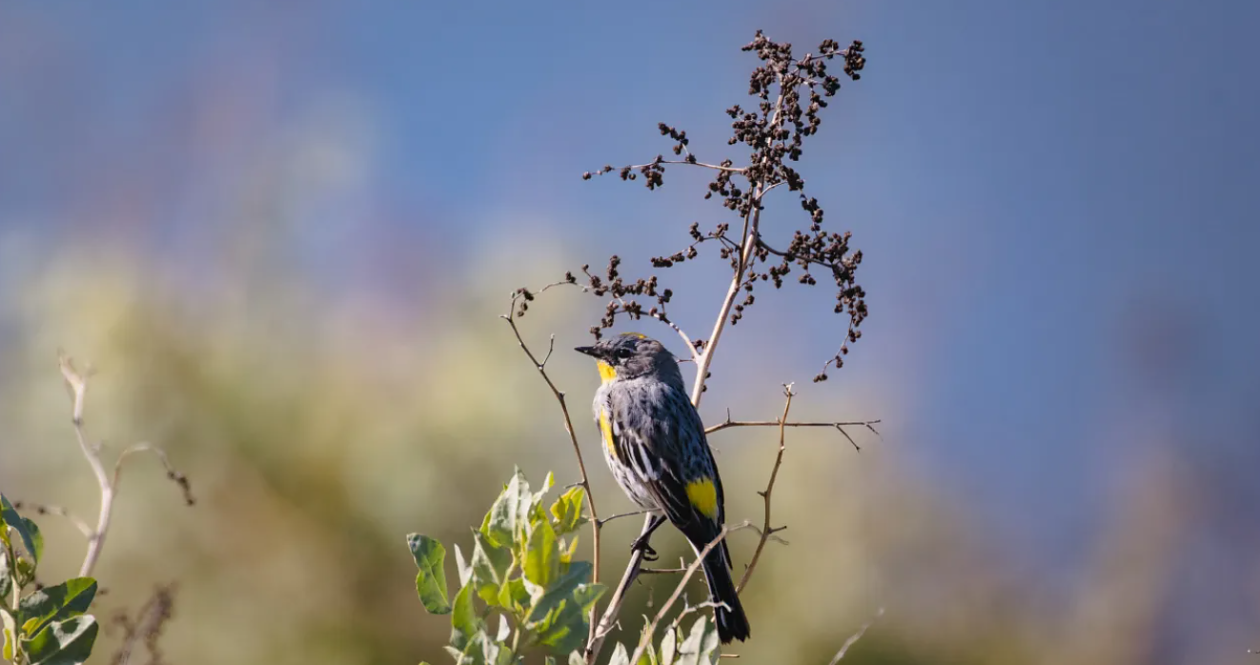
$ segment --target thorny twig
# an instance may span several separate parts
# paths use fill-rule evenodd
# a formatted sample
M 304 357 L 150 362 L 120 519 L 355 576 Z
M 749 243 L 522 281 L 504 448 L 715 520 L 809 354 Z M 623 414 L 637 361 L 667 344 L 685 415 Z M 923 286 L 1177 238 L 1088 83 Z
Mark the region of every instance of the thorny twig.
M 593 572 L 593 582 L 598 582 L 600 574 L 600 524 L 589 480 L 581 450 L 570 416 L 564 392 L 560 391 L 546 372 L 545 365 L 551 354 L 550 350 L 542 362 L 538 361 L 523 339 L 515 320 L 518 312 L 518 299 L 525 297 L 529 301 L 533 296 L 523 296 L 523 289 L 513 293 L 509 313 L 501 316 L 509 325 L 520 347 L 534 365 L 552 392 L 559 404 L 563 414 L 565 430 L 569 434 L 578 463 L 582 486 L 584 490 L 592 526 Z M 590 636 L 594 637 L 596 608 L 592 607 L 590 621 Z M 549 349 L 554 347 L 554 335 L 552 335 Z M 540 293 L 556 285 L 552 284 L 542 289 Z
M 734 527 L 724 526 L 718 535 L 699 552 L 696 559 L 687 568 L 676 588 L 644 630 L 637 646 L 629 661 L 631 663 L 639 663 L 645 649 L 651 644 L 656 628 L 671 607 L 678 599 L 690 578 L 703 563 L 706 556 L 727 537 L 730 532 L 749 526 L 748 522 Z
M 735 421 L 731 419 L 728 412 L 727 421 L 708 427 L 705 431 L 706 435 L 728 428 L 735 427 L 820 427 L 833 428 L 840 432 L 858 451 L 862 450 L 845 428 L 850 427 L 864 427 L 880 438 L 880 432 L 873 426 L 882 423 L 880 419 L 860 421 L 812 422 L 790 422 L 782 423 L 778 421 Z
M 123 451 L 115 462 L 111 479 L 101 458 L 99 444 L 89 444 L 83 428 L 84 403 L 88 377 L 92 372 L 90 367 L 84 372 L 77 371 L 72 359 L 63 353 L 59 353 L 59 369 L 72 398 L 72 421 L 78 443 L 97 480 L 101 495 L 100 505 L 96 527 L 85 531 L 88 538 L 88 549 L 80 569 L 80 577 L 90 576 L 100 556 L 111 523 L 113 504 L 117 491 L 123 464 L 126 458 L 132 454 L 148 451 L 153 453 L 159 458 L 166 469 L 168 478 L 180 486 L 186 503 L 191 506 L 195 503 L 187 477 L 172 466 L 163 450 L 146 443 L 136 444 Z
M 792 384 L 784 384 L 785 405 L 783 413 L 780 419 L 779 436 L 779 445 L 774 464 L 765 490 L 758 492 L 763 499 L 764 505 L 764 517 L 763 526 L 758 543 L 736 589 L 737 593 L 742 593 L 758 562 L 766 543 L 775 532 L 787 527 L 772 527 L 771 522 L 771 498 L 778 472 L 781 466 L 785 449 L 785 425 L 793 397 Z
M 849 649 L 860 639 L 861 639 L 874 622 L 884 614 L 884 608 L 880 607 L 872 618 L 862 625 L 859 630 L 848 638 L 830 662 L 829 665 L 836 665 L 846 654 Z

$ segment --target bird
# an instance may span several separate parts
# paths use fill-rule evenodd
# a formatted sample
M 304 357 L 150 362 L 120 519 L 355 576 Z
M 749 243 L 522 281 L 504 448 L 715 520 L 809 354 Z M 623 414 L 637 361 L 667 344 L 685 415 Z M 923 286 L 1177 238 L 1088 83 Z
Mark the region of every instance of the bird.
M 628 497 L 652 516 L 643 533 L 631 545 L 632 551 L 642 550 L 645 558 L 656 556 L 649 543 L 651 534 L 667 520 L 683 534 L 697 554 L 722 534 L 725 516 L 722 483 L 698 412 L 690 400 L 675 356 L 658 341 L 638 333 L 624 333 L 602 339 L 592 346 L 576 347 L 576 351 L 594 357 L 601 383 L 593 399 L 593 414 L 601 435 L 603 455 L 612 474 Z M 750 627 L 731 575 L 732 562 L 725 540 L 710 550 L 702 563 L 721 643 L 749 638 Z

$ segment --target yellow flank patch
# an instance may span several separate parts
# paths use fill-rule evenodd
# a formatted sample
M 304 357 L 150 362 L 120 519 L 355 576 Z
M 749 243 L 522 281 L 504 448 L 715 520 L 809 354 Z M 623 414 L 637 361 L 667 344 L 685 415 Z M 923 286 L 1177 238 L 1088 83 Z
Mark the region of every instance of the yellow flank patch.
M 620 337 L 629 337 L 639 339 L 648 339 L 647 336 L 641 333 L 633 332 L 624 332 L 626 333 L 621 333 Z
M 616 371 L 613 366 L 601 360 L 597 362 L 597 368 L 602 381 L 604 383 L 610 382 L 616 378 Z
M 712 480 L 708 477 L 687 483 L 685 490 L 688 498 L 692 506 L 703 515 L 710 518 L 715 518 L 717 514 L 717 501 L 716 488 Z
M 606 411 L 601 408 L 599 419 L 599 424 L 604 442 L 611 456 L 615 459 L 617 458 L 612 429 L 612 427 Z

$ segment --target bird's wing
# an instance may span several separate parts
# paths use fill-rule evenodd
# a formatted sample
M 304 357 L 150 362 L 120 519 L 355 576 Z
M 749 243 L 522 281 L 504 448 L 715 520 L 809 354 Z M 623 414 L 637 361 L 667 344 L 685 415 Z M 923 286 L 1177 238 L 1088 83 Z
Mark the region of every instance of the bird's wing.
M 650 418 L 639 414 L 644 410 L 627 408 L 635 399 L 614 405 L 613 432 L 614 446 L 618 459 L 633 470 L 667 516 L 688 538 L 702 547 L 720 531 L 724 515 L 722 487 L 697 414 L 685 396 L 668 396 L 664 399 L 683 400 L 667 410 L 673 417 Z

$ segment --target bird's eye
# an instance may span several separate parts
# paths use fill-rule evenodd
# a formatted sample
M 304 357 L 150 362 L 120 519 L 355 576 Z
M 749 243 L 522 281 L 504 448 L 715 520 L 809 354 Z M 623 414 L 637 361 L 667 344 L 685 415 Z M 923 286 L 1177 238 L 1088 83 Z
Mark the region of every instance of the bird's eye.
M 632 351 L 628 348 L 623 347 L 619 348 L 615 351 L 615 356 L 620 359 L 625 359 L 629 358 L 633 355 Z

